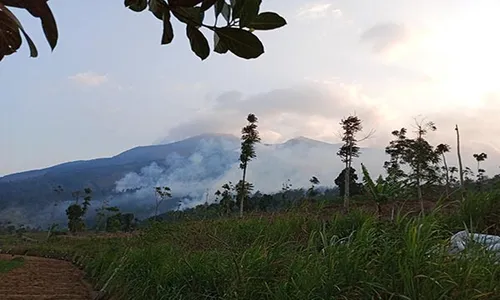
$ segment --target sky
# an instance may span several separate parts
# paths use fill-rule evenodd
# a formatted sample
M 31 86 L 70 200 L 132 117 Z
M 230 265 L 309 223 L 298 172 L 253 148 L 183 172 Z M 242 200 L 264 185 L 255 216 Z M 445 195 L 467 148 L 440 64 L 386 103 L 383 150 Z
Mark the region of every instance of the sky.
M 62 162 L 111 156 L 138 145 L 147 145 L 161 141 L 174 141 L 205 132 L 239 133 L 249 112 L 257 115 L 263 140 L 268 143 L 281 142 L 299 135 L 330 142 L 338 142 L 339 120 L 354 112 L 363 119 L 366 130 L 375 129 L 375 135 L 364 144 L 378 148 L 387 145 L 392 130 L 412 126 L 414 119 L 434 121 L 439 129 L 429 137 L 432 142 L 454 144 L 455 124 L 460 125 L 464 147 L 500 156 L 500 128 L 497 119 L 500 114 L 500 55 L 500 40 L 494 34 L 500 25 L 498 0 L 419 0 L 336 0 L 264 0 L 260 11 L 276 11 L 287 19 L 288 25 L 277 30 L 256 33 L 265 45 L 265 53 L 256 60 L 243 60 L 230 54 L 222 55 L 212 52 L 208 60 L 202 61 L 192 53 L 182 24 L 174 24 L 175 38 L 171 45 L 160 46 L 162 24 L 150 12 L 136 13 L 125 8 L 122 1 L 85 0 L 77 1 L 50 0 L 59 28 L 59 42 L 53 53 L 44 39 L 39 22 L 22 11 L 15 11 L 41 52 L 37 59 L 29 58 L 27 46 L 0 61 L 0 175 L 46 167 Z

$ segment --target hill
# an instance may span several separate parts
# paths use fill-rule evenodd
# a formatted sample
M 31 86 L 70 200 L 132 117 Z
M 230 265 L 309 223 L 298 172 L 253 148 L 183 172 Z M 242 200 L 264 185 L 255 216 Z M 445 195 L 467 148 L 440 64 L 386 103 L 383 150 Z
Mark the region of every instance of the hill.
M 72 199 L 71 192 L 88 186 L 94 191 L 93 198 L 94 207 L 98 206 L 103 199 L 111 199 L 111 204 L 134 213 L 141 218 L 149 216 L 153 212 L 154 198 L 154 186 L 169 186 L 172 190 L 173 198 L 162 205 L 161 211 L 179 207 L 191 207 L 206 201 L 212 201 L 214 192 L 228 181 L 236 182 L 240 179 L 241 171 L 238 166 L 240 140 L 234 136 L 223 134 L 205 134 L 172 143 L 138 147 L 131 149 L 112 157 L 81 161 L 70 162 L 43 169 L 13 174 L 0 178 L 0 220 L 29 224 L 44 224 L 55 215 L 59 215 L 64 221 L 64 212 L 68 204 Z M 323 186 L 333 186 L 333 181 L 339 173 L 343 166 L 335 154 L 340 146 L 310 139 L 305 137 L 298 137 L 279 144 L 257 144 L 257 159 L 252 161 L 248 173 L 248 180 L 254 184 L 256 189 L 263 193 L 270 193 L 280 190 L 283 183 L 289 181 L 295 187 L 308 187 L 311 175 L 319 178 Z M 354 167 L 359 170 L 359 165 L 362 161 L 374 176 L 383 172 L 382 165 L 387 158 L 383 149 L 371 148 L 362 148 L 360 158 L 355 161 Z M 53 189 L 60 184 L 65 191 L 58 194 Z M 55 202 L 62 202 L 55 208 Z M 470 166 L 472 161 L 467 162 Z

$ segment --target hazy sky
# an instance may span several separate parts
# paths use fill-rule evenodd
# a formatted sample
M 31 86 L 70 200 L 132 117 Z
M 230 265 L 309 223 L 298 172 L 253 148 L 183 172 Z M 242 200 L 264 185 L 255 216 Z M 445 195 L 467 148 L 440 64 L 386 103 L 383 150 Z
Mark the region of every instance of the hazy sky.
M 266 53 L 256 60 L 246 61 L 233 56 L 213 54 L 203 63 L 191 52 L 181 24 L 174 25 L 176 37 L 171 45 L 160 46 L 161 23 L 148 12 L 137 14 L 123 7 L 123 1 L 88 0 L 84 1 L 51 0 L 50 4 L 58 22 L 60 37 L 56 50 L 51 54 L 38 22 L 21 12 L 20 19 L 37 44 L 41 56 L 36 59 L 29 58 L 27 47 L 0 62 L 0 175 L 24 170 L 44 167 L 66 161 L 114 155 L 131 147 L 150 144 L 163 139 L 175 140 L 208 131 L 238 133 L 248 113 L 255 112 L 261 121 L 261 129 L 265 142 L 276 142 L 300 135 L 335 142 L 339 119 L 354 111 L 365 120 L 365 127 L 377 129 L 376 135 L 368 144 L 382 147 L 387 144 L 390 130 L 412 125 L 412 118 L 421 115 L 436 122 L 439 129 L 432 141 L 453 143 L 454 123 L 460 124 L 466 145 L 491 153 L 500 147 L 500 75 L 500 40 L 496 34 L 500 25 L 498 0 L 419 0 L 306 0 L 263 0 L 262 11 L 275 10 L 287 19 L 289 25 L 279 30 L 257 33 L 265 45 Z

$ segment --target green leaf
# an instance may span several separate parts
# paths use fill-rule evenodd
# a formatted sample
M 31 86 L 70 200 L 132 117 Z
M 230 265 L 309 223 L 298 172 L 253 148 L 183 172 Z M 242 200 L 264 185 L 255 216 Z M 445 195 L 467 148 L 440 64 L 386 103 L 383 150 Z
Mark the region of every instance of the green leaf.
M 163 45 L 171 43 L 174 37 L 174 34 L 172 25 L 170 20 L 171 18 L 170 12 L 171 11 L 167 10 L 163 13 L 163 31 L 161 43 Z
M 229 50 L 229 49 L 226 44 L 222 41 L 221 42 L 220 38 L 216 32 L 214 32 L 214 51 L 218 53 L 223 54 L 227 53 Z
M 259 12 L 262 0 L 245 0 L 243 4 L 243 6 L 240 13 L 240 20 L 239 24 L 240 28 L 244 27 L 248 27 L 248 26 L 257 16 Z
M 125 0 L 124 2 L 125 6 L 133 11 L 138 12 L 140 12 L 146 9 L 147 7 L 147 0 Z
M 172 9 L 172 12 L 177 19 L 182 22 L 189 25 L 199 27 L 203 22 L 204 17 L 204 13 L 201 9 L 200 7 L 176 7 Z
M 277 14 L 273 12 L 264 12 L 257 15 L 257 16 L 251 23 L 248 27 L 258 30 L 270 30 L 282 27 L 286 25 L 287 23 L 285 19 Z
M 163 16 L 165 12 L 169 10 L 167 5 L 165 1 L 163 0 L 150 0 L 149 5 L 149 11 L 151 11 L 158 19 L 163 21 Z
M 203 60 L 207 58 L 209 56 L 210 48 L 207 40 L 203 34 L 199 29 L 194 26 L 188 24 L 186 28 L 186 34 L 189 39 L 191 47 L 191 50 L 199 57 Z
M 219 37 L 221 41 L 225 44 L 232 53 L 239 57 L 247 59 L 251 59 L 259 57 L 260 55 L 264 53 L 264 47 L 261 41 L 255 35 L 248 31 L 238 28 L 224 27 L 215 29 L 215 31 Z
M 246 0 L 231 0 L 232 14 L 232 19 L 230 20 L 236 20 L 234 19 L 240 18 L 241 12 L 243 8 L 244 4 Z

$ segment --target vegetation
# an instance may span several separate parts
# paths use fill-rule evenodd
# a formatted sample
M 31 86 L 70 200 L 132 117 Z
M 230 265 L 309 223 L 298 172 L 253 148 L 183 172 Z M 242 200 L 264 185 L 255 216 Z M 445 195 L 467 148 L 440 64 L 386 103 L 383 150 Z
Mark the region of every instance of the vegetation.
M 496 257 L 479 248 L 472 248 L 461 254 L 449 255 L 446 243 L 452 232 L 462 229 L 465 222 L 471 231 L 485 231 L 498 219 L 500 192 L 492 191 L 471 194 L 451 212 L 446 213 L 446 206 L 438 206 L 433 213 L 422 216 L 410 216 L 401 210 L 392 221 L 384 219 L 378 220 L 369 213 L 352 207 L 350 214 L 332 213 L 314 215 L 324 210 L 318 208 L 311 214 L 295 212 L 262 218 L 245 218 L 240 220 L 231 218 L 173 223 L 157 223 L 136 236 L 124 238 L 102 238 L 92 236 L 80 239 L 57 237 L 46 243 L 25 245 L 16 249 L 29 254 L 65 258 L 83 266 L 98 288 L 118 299 L 329 299 L 335 298 L 346 299 L 496 299 L 500 294 L 497 283 L 500 278 L 500 265 L 494 263 Z
M 238 192 L 238 196 L 240 209 L 240 217 L 243 217 L 244 202 L 251 190 L 251 185 L 246 182 L 246 175 L 248 164 L 252 159 L 256 158 L 255 145 L 261 141 L 257 127 L 258 118 L 253 114 L 249 114 L 247 118 L 248 124 L 242 129 L 240 163 L 240 167 L 242 170 L 242 180 L 237 184 L 236 188 Z
M 225 183 L 216 194 L 216 202 L 158 215 L 158 201 L 153 222 L 136 223 L 132 214 L 122 213 L 118 209 L 104 202 L 97 212 L 106 220 L 104 228 L 96 224 L 96 230 L 115 233 L 107 236 L 100 233 L 76 236 L 53 235 L 48 241 L 26 239 L 27 228 L 14 228 L 7 222 L 0 230 L 4 234 L 2 251 L 67 259 L 84 268 L 96 287 L 114 299 L 493 299 L 500 298 L 500 266 L 497 254 L 474 244 L 461 253 L 449 253 L 449 239 L 453 233 L 462 230 L 500 235 L 500 176 L 469 178 L 460 184 L 459 176 L 472 174 L 466 170 L 457 176 L 458 168 L 447 165 L 446 156 L 451 147 L 444 144 L 433 146 L 425 138 L 428 131 L 436 131 L 436 126 L 431 122 L 415 122 L 415 138 L 408 137 L 406 128 L 393 132 L 394 140 L 385 148 L 390 158 L 384 165 L 388 174 L 374 179 L 362 163 L 362 183 L 358 183 L 354 168 L 350 165 L 356 145 L 352 143 L 345 149 L 343 159 L 347 166 L 335 180 L 338 189 L 319 188 L 320 180 L 312 175 L 309 188 L 293 189 L 289 180 L 284 183 L 280 193 L 263 194 L 247 181 L 245 176 L 249 160 L 256 158 L 254 143 L 259 141 L 255 115 L 248 115 L 248 124 L 242 131 L 242 143 L 240 160 L 243 177 L 237 184 Z M 75 192 L 75 204 L 82 209 L 68 218 L 70 231 L 77 233 L 83 230 L 81 221 L 90 200 L 91 191 L 85 190 L 84 203 L 79 205 L 79 194 Z M 170 197 L 170 188 L 155 188 L 159 200 Z M 348 175 L 349 211 L 345 210 L 345 177 Z M 487 156 L 479 153 L 476 158 L 479 164 Z M 468 190 L 465 197 L 456 191 Z M 479 181 L 482 189 L 475 189 Z
M 124 6 L 135 12 L 141 12 L 147 9 L 158 19 L 162 21 L 163 31 L 161 39 L 161 45 L 170 44 L 174 38 L 174 33 L 171 21 L 172 16 L 186 25 L 186 35 L 190 43 L 192 51 L 203 60 L 210 55 L 210 47 L 207 39 L 200 29 L 206 29 L 213 32 L 214 42 L 214 51 L 222 55 L 229 51 L 240 58 L 249 59 L 257 58 L 264 53 L 264 47 L 258 37 L 251 32 L 255 30 L 273 30 L 286 25 L 286 20 L 275 12 L 260 12 L 261 0 L 232 0 L 228 3 L 224 0 L 124 0 Z M 21 32 L 29 45 L 31 57 L 38 57 L 38 52 L 36 46 L 24 29 L 21 23 L 8 7 L 22 8 L 35 17 L 40 19 L 45 36 L 52 50 L 56 47 L 58 40 L 58 28 L 52 12 L 46 0 L 0 0 L 0 61 L 6 56 L 15 53 L 22 45 Z M 206 12 L 212 9 L 215 14 L 215 19 L 213 24 L 204 23 Z M 221 17 L 225 20 L 225 26 L 217 26 Z
M 24 259 L 21 257 L 17 257 L 10 260 L 1 260 L 0 258 L 0 274 L 9 272 L 10 271 L 16 268 L 21 267 L 24 263 Z
M 75 203 L 71 205 L 67 208 L 66 212 L 68 219 L 68 228 L 71 233 L 75 233 L 83 231 L 85 228 L 84 220 L 83 219 L 89 207 L 92 196 L 92 190 L 89 188 L 85 188 L 84 191 L 83 203 L 80 206 L 79 199 L 81 195 L 81 191 L 76 191 L 72 193 L 75 200 Z

